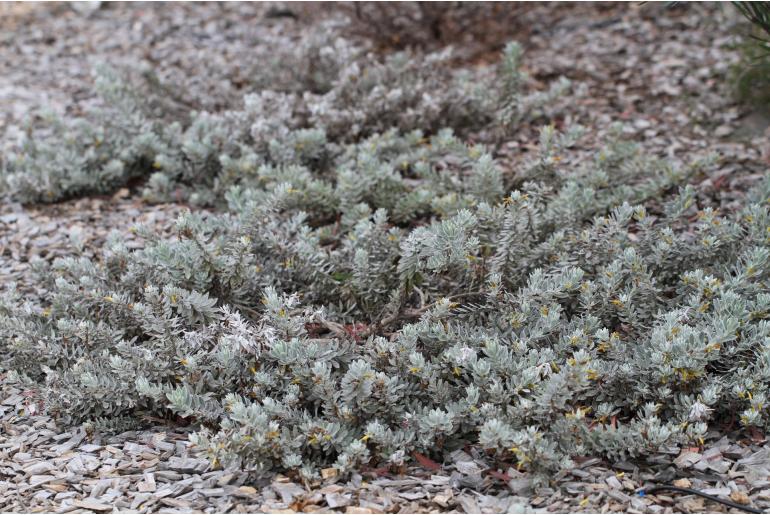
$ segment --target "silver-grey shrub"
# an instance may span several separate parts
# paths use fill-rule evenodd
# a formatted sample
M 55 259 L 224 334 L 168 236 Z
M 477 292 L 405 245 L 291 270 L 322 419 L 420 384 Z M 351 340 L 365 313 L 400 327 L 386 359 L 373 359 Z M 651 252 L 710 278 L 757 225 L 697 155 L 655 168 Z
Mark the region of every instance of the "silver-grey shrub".
M 256 471 L 297 470 L 309 478 L 328 465 L 346 471 L 374 464 L 401 463 L 414 449 L 434 455 L 469 444 L 530 471 L 565 468 L 574 455 L 641 456 L 667 446 L 700 441 L 714 422 L 737 411 L 743 425 L 765 427 L 768 374 L 768 230 L 767 185 L 740 212 L 722 215 L 709 208 L 698 210 L 695 191 L 683 185 L 708 162 L 674 169 L 616 141 L 583 166 L 564 167 L 550 155 L 567 152 L 574 139 L 545 128 L 539 156 L 516 173 L 521 187 L 506 194 L 504 172 L 482 146 L 468 146 L 447 131 L 426 139 L 418 134 L 383 133 L 348 147 L 343 158 L 359 165 L 361 189 L 344 166 L 319 174 L 301 163 L 255 166 L 250 179 L 227 190 L 230 212 L 217 215 L 188 214 L 179 219 L 176 238 L 163 239 L 144 229 L 145 249 L 129 251 L 116 233 L 97 260 L 73 257 L 38 266 L 41 280 L 51 284 L 51 297 L 33 302 L 9 295 L 0 308 L 0 332 L 9 379 L 33 385 L 44 383 L 45 408 L 67 423 L 124 424 L 168 413 L 203 423 L 194 440 L 218 464 L 242 466 Z M 653 214 L 643 203 L 668 198 Z M 679 195 L 665 193 L 682 185 Z
M 103 430 L 118 430 L 171 414 L 200 425 L 193 440 L 217 465 L 245 467 L 256 472 L 294 471 L 311 478 L 330 465 L 344 472 L 368 466 L 401 465 L 416 450 L 440 459 L 445 451 L 472 445 L 495 460 L 542 472 L 568 467 L 573 456 L 639 457 L 677 444 L 699 443 L 720 421 L 736 412 L 743 427 L 767 427 L 766 398 L 770 380 L 768 264 L 770 182 L 758 187 L 742 208 L 725 214 L 704 205 L 688 181 L 712 164 L 706 159 L 681 167 L 646 156 L 617 132 L 592 157 L 575 151 L 583 130 L 543 128 L 535 156 L 510 170 L 495 159 L 493 146 L 467 143 L 472 132 L 493 144 L 511 133 L 522 120 L 547 114 L 556 104 L 550 94 L 524 95 L 518 71 L 519 48 L 509 45 L 499 70 L 470 77 L 441 65 L 443 56 L 394 56 L 380 61 L 339 41 L 319 49 L 319 62 L 333 72 L 296 79 L 296 88 L 264 88 L 246 98 L 243 108 L 219 113 L 194 113 L 188 120 L 170 124 L 166 107 L 115 77 L 99 82 L 109 102 L 96 121 L 63 122 L 51 138 L 31 138 L 25 151 L 6 160 L 6 181 L 18 199 L 47 200 L 107 189 L 153 170 L 144 190 L 149 201 L 182 195 L 200 203 L 227 204 L 216 214 L 189 213 L 179 218 L 173 238 L 137 227 L 145 247 L 129 250 L 121 233 L 113 233 L 97 258 L 78 255 L 33 264 L 48 295 L 31 298 L 9 290 L 0 302 L 0 345 L 5 379 L 40 393 L 46 410 L 65 424 L 86 423 Z
M 107 66 L 96 69 L 95 82 L 102 102 L 81 119 L 54 119 L 41 127 L 29 127 L 29 138 L 0 162 L 4 190 L 23 202 L 50 202 L 84 194 L 109 192 L 133 179 L 146 179 L 145 198 L 153 202 L 189 198 L 197 203 L 216 203 L 229 185 L 248 179 L 254 167 L 299 164 L 324 169 L 345 164 L 337 162 L 347 145 L 388 130 L 433 132 L 450 127 L 460 134 L 487 129 L 491 123 L 504 118 L 508 128 L 528 118 L 538 117 L 558 109 L 557 99 L 569 89 L 569 81 L 560 81 L 547 92 L 525 92 L 519 65 L 520 48 L 515 43 L 506 47 L 501 66 L 469 70 L 450 67 L 450 50 L 425 55 L 405 53 L 379 57 L 346 40 L 312 32 L 298 44 L 288 45 L 281 37 L 269 46 L 278 52 L 265 57 L 252 91 L 244 97 L 243 106 L 216 113 L 190 111 L 168 92 L 174 89 L 159 82 L 149 70 L 120 72 Z M 288 74 L 287 70 L 314 70 L 305 74 Z

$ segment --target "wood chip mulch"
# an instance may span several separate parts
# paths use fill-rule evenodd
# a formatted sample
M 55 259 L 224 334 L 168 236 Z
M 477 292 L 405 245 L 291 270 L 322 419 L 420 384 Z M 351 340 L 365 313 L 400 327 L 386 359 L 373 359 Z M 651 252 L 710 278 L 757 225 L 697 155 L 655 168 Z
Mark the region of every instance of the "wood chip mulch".
M 644 485 L 667 484 L 693 488 L 760 509 L 770 509 L 770 447 L 763 436 L 710 433 L 704 448 L 672 448 L 638 462 L 610 462 L 588 458 L 542 485 L 517 470 L 491 470 L 484 456 L 455 452 L 440 463 L 424 463 L 397 473 L 370 472 L 342 479 L 329 471 L 323 480 L 307 484 L 282 476 L 258 479 L 238 470 L 216 470 L 187 443 L 188 428 L 166 426 L 114 435 L 91 434 L 84 427 L 64 428 L 36 408 L 26 392 L 5 384 L 0 393 L 0 512 L 278 513 L 309 512 L 377 513 L 436 513 L 569 512 L 688 513 L 726 511 L 725 507 L 694 496 L 677 494 L 637 495 Z M 715 150 L 722 156 L 719 166 L 696 181 L 695 188 L 715 205 L 729 210 L 740 203 L 746 190 L 768 173 L 770 118 L 733 102 L 729 88 L 730 71 L 737 61 L 736 36 L 745 26 L 728 4 L 567 4 L 536 4 L 522 13 L 526 32 L 524 66 L 534 87 L 542 87 L 561 74 L 573 81 L 573 93 L 560 115 L 559 125 L 578 123 L 590 128 L 578 151 L 588 152 L 601 146 L 611 122 L 624 122 L 626 136 L 639 142 L 646 153 L 678 163 Z M 272 4 L 133 4 L 86 2 L 79 4 L 0 4 L 0 104 L 11 107 L 0 111 L 0 152 L 19 141 L 23 119 L 39 106 L 48 105 L 62 113 L 78 114 L 92 101 L 90 67 L 99 60 L 118 64 L 138 60 L 154 63 L 166 79 L 183 83 L 190 99 L 213 111 L 235 105 L 248 87 L 249 54 L 265 31 L 292 35 L 314 21 L 306 16 L 276 18 L 267 16 Z M 146 205 L 126 188 L 111 196 L 74 200 L 51 206 L 21 206 L 8 201 L 0 205 L 0 291 L 12 284 L 33 295 L 46 295 L 31 277 L 30 260 L 71 256 L 77 246 L 86 256 L 96 256 L 110 231 L 118 231 L 130 246 L 141 246 L 128 229 L 141 222 L 168 234 L 184 205 Z M 518 132 L 501 152 L 500 159 L 515 163 L 537 140 L 536 123 Z

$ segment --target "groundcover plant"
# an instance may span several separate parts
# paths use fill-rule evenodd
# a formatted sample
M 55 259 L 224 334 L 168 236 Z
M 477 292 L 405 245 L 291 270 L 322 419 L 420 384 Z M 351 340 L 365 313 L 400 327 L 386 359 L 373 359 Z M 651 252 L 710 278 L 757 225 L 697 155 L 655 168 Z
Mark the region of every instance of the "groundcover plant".
M 262 70 L 260 86 L 238 108 L 216 113 L 182 111 L 151 80 L 104 67 L 96 73 L 103 104 L 80 119 L 65 119 L 31 129 L 27 142 L 2 160 L 4 191 L 22 202 L 49 201 L 112 190 L 140 177 L 147 202 L 176 198 L 207 208 L 179 217 L 174 238 L 138 227 L 145 247 L 130 250 L 116 232 L 95 259 L 80 255 L 35 264 L 37 276 L 50 293 L 42 299 L 10 291 L 0 302 L 0 342 L 5 381 L 41 391 L 44 409 L 62 422 L 110 432 L 143 425 L 149 417 L 175 417 L 200 424 L 192 443 L 208 452 L 214 466 L 239 466 L 258 473 L 289 471 L 311 479 L 330 466 L 344 473 L 370 466 L 403 465 L 415 451 L 439 458 L 447 451 L 470 446 L 529 472 L 546 473 L 569 467 L 574 456 L 637 457 L 677 444 L 698 443 L 711 427 L 736 412 L 743 427 L 767 428 L 766 395 L 770 377 L 769 270 L 770 181 L 756 187 L 741 208 L 727 213 L 704 207 L 688 181 L 714 164 L 705 158 L 680 166 L 645 155 L 616 128 L 602 148 L 590 155 L 575 149 L 586 128 L 549 124 L 564 103 L 577 93 L 565 79 L 542 91 L 529 90 L 519 67 L 521 47 L 508 44 L 498 65 L 464 71 L 448 66 L 449 53 L 375 55 L 345 40 L 312 36 L 289 48 Z M 543 122 L 538 149 L 514 166 L 498 162 L 495 149 L 525 120 Z

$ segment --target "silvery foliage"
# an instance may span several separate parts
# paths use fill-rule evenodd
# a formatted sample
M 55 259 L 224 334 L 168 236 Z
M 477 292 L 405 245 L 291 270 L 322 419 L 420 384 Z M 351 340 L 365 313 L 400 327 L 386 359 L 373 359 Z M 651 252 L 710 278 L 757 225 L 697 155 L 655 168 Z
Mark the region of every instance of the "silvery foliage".
M 297 154 L 284 164 L 255 164 L 250 179 L 227 189 L 228 213 L 183 215 L 171 239 L 137 228 L 146 241 L 143 249 L 126 249 L 120 234 L 112 235 L 100 258 L 72 257 L 36 265 L 51 297 L 34 301 L 9 292 L 0 305 L 0 330 L 5 368 L 15 381 L 44 385 L 45 408 L 67 423 L 88 421 L 101 427 L 171 414 L 203 424 L 193 439 L 217 465 L 239 465 L 261 473 L 290 469 L 312 478 L 328 465 L 345 472 L 376 463 L 400 465 L 416 450 L 434 455 L 471 444 L 524 470 L 549 471 L 570 466 L 571 456 L 638 457 L 672 445 L 698 442 L 719 418 L 737 411 L 744 426 L 768 427 L 765 403 L 770 376 L 768 268 L 769 186 L 760 187 L 742 211 L 725 214 L 699 207 L 694 189 L 682 185 L 709 162 L 678 168 L 644 156 L 617 136 L 583 165 L 564 165 L 580 131 L 558 132 L 546 126 L 537 156 L 508 174 L 482 145 L 468 145 L 446 129 L 429 137 L 417 132 L 386 131 L 346 146 L 340 155 L 350 166 L 318 170 Z
M 725 214 L 703 206 L 687 180 L 709 162 L 680 167 L 646 157 L 617 130 L 593 157 L 570 160 L 582 130 L 543 127 L 535 156 L 513 168 L 497 162 L 492 148 L 467 142 L 466 133 L 483 131 L 491 141 L 510 133 L 523 118 L 548 113 L 551 94 L 523 95 L 517 46 L 509 46 L 497 74 L 466 75 L 443 66 L 445 55 L 373 57 L 341 41 L 310 40 L 291 58 L 310 59 L 319 66 L 307 75 L 283 77 L 292 67 L 267 68 L 263 86 L 245 99 L 243 108 L 219 113 L 193 113 L 188 120 L 167 124 L 172 109 L 108 73 L 99 83 L 109 101 L 97 121 L 62 122 L 50 138 L 32 136 L 24 151 L 5 160 L 5 179 L 19 198 L 47 200 L 110 188 L 151 171 L 145 194 L 150 201 L 181 195 L 202 203 L 226 202 L 227 209 L 217 214 L 189 213 L 179 218 L 173 238 L 138 226 L 144 247 L 128 249 L 122 234 L 113 233 L 97 258 L 78 254 L 34 266 L 48 294 L 42 299 L 8 290 L 0 301 L 0 342 L 5 379 L 41 392 L 46 410 L 65 423 L 117 430 L 171 415 L 201 424 L 193 442 L 208 452 L 214 465 L 239 465 L 261 473 L 290 469 L 310 478 L 329 465 L 345 472 L 374 464 L 402 466 L 416 450 L 440 458 L 443 452 L 471 445 L 521 469 L 546 472 L 568 467 L 573 456 L 639 457 L 673 445 L 699 442 L 721 418 L 737 412 L 744 427 L 767 427 L 766 398 L 770 379 L 768 265 L 770 181 L 756 189 L 741 210 Z
M 61 119 L 53 113 L 45 113 L 46 123 L 41 129 L 29 122 L 28 135 L 19 148 L 5 156 L 1 163 L 4 188 L 23 201 L 52 201 L 83 192 L 106 193 L 132 178 L 143 174 L 155 155 L 167 151 L 167 143 L 174 133 L 182 132 L 178 124 L 165 125 L 160 116 L 160 108 L 153 102 L 147 102 L 139 90 L 133 88 L 111 69 L 102 66 L 94 72 L 96 88 L 107 106 L 93 113 L 91 118 Z
M 484 129 L 491 122 L 504 118 L 509 129 L 523 120 L 548 115 L 558 109 L 557 99 L 569 90 L 569 81 L 561 81 L 548 91 L 527 93 L 519 66 L 520 46 L 510 43 L 500 66 L 468 70 L 450 66 L 451 50 L 424 55 L 403 52 L 381 57 L 331 33 L 312 32 L 298 43 L 288 45 L 282 37 L 264 44 L 276 51 L 266 53 L 242 105 L 220 112 L 190 111 L 147 69 L 119 71 L 104 66 L 95 71 L 95 82 L 103 102 L 82 118 L 61 120 L 54 117 L 43 128 L 30 126 L 28 139 L 1 162 L 3 188 L 24 202 L 48 202 L 85 194 L 109 192 L 135 178 L 147 178 L 144 197 L 152 202 L 188 198 L 199 204 L 217 203 L 231 185 L 250 182 L 259 166 L 305 165 L 319 171 L 354 166 L 347 146 L 388 130 L 436 132 L 442 128 L 454 128 L 459 134 Z

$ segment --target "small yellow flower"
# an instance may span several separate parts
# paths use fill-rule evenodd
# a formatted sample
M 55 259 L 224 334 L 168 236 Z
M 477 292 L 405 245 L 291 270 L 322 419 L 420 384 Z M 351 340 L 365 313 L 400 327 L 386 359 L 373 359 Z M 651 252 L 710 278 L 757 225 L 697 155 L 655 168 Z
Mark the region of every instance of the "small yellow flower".
M 698 372 L 685 368 L 675 368 L 675 372 L 679 374 L 682 381 L 684 382 L 688 382 L 693 379 L 694 379 L 698 376 Z

